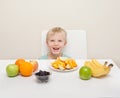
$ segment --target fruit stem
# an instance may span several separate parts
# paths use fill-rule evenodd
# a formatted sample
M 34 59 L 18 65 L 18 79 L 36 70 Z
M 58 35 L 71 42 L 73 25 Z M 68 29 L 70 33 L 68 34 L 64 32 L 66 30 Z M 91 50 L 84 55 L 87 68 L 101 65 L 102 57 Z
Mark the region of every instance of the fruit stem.
M 110 64 L 107 66 L 112 67 L 113 67 L 113 64 Z
M 107 65 L 108 63 L 109 62 L 105 61 L 104 65 Z

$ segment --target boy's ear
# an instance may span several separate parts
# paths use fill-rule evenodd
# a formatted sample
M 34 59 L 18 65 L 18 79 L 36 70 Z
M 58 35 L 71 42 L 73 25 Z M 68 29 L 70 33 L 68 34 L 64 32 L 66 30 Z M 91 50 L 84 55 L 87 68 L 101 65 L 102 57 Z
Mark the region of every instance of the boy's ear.
M 48 45 L 48 41 L 46 41 L 47 46 Z

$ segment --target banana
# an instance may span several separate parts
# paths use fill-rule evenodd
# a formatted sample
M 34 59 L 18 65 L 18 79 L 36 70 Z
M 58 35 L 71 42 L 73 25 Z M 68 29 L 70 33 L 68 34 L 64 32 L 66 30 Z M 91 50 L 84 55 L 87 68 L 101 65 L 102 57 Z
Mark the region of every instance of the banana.
M 83 64 L 86 66 L 90 67 L 92 71 L 92 76 L 96 78 L 103 77 L 101 76 L 106 76 L 110 71 L 113 66 L 113 64 L 109 64 L 107 67 L 107 63 L 109 62 L 105 62 L 104 65 L 103 65 L 96 60 L 97 59 L 92 59 L 91 61 L 87 61 Z
M 105 74 L 108 74 L 113 66 L 113 64 L 109 64 L 108 66 L 104 67 L 104 69 L 105 71 L 104 70 Z
M 100 78 L 99 77 L 107 76 L 105 75 L 109 74 L 110 71 L 113 66 L 113 64 L 109 64 L 111 65 L 106 66 L 106 69 L 104 66 L 104 71 L 98 74 L 96 74 L 92 77 Z
M 85 66 L 89 67 L 92 71 L 92 75 L 96 73 L 95 71 L 98 71 L 94 69 L 96 68 L 91 64 L 91 61 L 87 61 L 84 63 L 84 67 Z
M 100 67 L 104 66 L 95 59 L 92 59 L 92 61 L 96 66 Z
M 90 68 L 91 68 L 91 69 L 93 73 L 94 68 L 91 66 L 90 61 L 85 61 L 84 66 L 86 66 Z

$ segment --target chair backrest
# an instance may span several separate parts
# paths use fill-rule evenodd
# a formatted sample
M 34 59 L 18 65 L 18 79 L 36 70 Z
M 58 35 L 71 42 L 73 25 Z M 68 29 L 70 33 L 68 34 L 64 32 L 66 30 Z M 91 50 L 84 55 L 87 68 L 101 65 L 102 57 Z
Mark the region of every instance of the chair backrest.
M 82 30 L 66 30 L 67 34 L 67 44 L 64 50 L 63 49 L 63 53 L 73 58 L 78 59 L 87 59 L 87 44 L 86 35 L 86 31 Z M 48 51 L 48 49 L 46 43 L 46 38 L 47 30 L 44 30 L 42 33 L 42 39 L 41 37 L 42 41 L 42 42 L 41 46 L 42 44 L 41 49 L 41 55 L 45 55 Z

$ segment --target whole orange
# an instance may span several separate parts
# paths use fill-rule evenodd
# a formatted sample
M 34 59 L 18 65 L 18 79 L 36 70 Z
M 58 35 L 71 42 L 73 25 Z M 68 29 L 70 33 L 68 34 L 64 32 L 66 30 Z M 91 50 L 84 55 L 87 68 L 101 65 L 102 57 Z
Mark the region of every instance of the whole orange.
M 22 76 L 31 76 L 33 71 L 33 65 L 29 62 L 23 62 L 20 66 L 20 72 Z
M 16 66 L 17 64 L 19 68 L 21 64 L 22 65 L 23 62 L 25 62 L 25 59 L 21 58 L 20 58 L 15 61 Z

